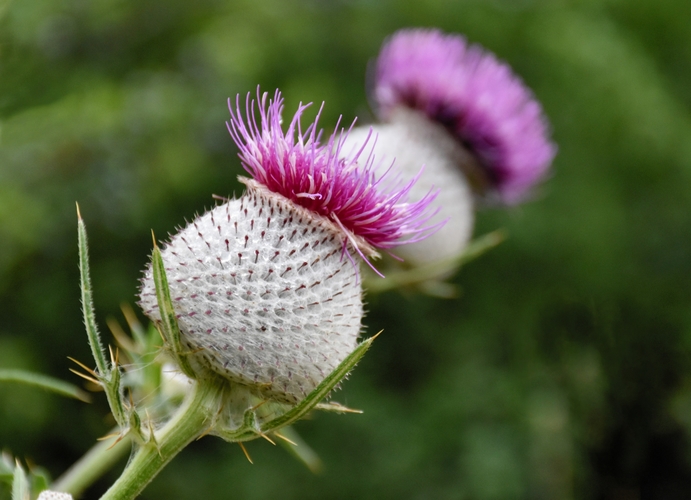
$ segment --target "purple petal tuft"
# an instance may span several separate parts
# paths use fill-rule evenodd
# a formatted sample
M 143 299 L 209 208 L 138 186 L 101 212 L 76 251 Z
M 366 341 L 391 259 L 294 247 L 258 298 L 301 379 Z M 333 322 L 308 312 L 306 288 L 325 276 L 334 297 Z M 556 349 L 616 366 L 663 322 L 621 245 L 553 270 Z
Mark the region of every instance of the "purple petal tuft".
M 373 248 L 388 249 L 403 244 L 421 240 L 436 230 L 439 225 L 430 226 L 425 224 L 435 212 L 429 207 L 437 192 L 432 192 L 416 203 L 407 203 L 407 196 L 417 177 L 403 186 L 385 174 L 377 178 L 373 170 L 373 155 L 364 153 L 366 144 L 349 156 L 342 150 L 348 134 L 344 129 L 330 136 L 325 144 L 320 143 L 322 131 L 316 129 L 321 109 L 315 121 L 303 130 L 300 119 L 303 113 L 310 104 L 300 105 L 284 133 L 281 126 L 283 100 L 279 91 L 270 100 L 265 92 L 261 97 L 258 90 L 259 112 L 259 124 L 255 115 L 256 102 L 248 93 L 245 104 L 244 120 L 240 105 L 240 96 L 236 97 L 235 110 L 229 100 L 231 119 L 227 124 L 229 132 L 240 150 L 239 155 L 244 168 L 259 183 L 299 205 L 329 219 L 344 231 L 351 242 L 362 241 Z M 358 252 L 372 253 L 356 244 Z
M 531 187 L 544 177 L 556 153 L 556 146 L 549 141 L 549 127 L 540 106 L 531 92 L 507 65 L 478 45 L 469 45 L 463 36 L 445 34 L 437 30 L 414 29 L 398 31 L 383 46 L 376 65 L 374 96 L 382 118 L 386 119 L 394 108 L 402 105 L 416 109 L 443 125 L 477 156 L 502 200 L 507 203 L 514 203 L 523 199 Z

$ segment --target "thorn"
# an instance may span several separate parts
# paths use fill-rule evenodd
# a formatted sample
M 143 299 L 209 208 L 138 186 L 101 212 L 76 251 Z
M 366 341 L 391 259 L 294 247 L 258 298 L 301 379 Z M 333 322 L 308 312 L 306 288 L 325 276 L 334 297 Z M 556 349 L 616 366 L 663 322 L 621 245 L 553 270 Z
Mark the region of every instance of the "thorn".
M 151 232 L 153 244 L 154 248 L 157 248 L 157 245 L 153 229 L 152 228 Z
M 202 347 L 200 347 L 186 353 L 181 353 L 184 354 L 190 355 L 195 354 L 204 350 L 204 348 Z
M 297 447 L 298 446 L 297 443 L 294 442 L 281 434 L 277 432 L 273 432 L 274 436 L 278 437 L 278 438 L 282 439 L 292 445 Z
M 127 432 L 125 433 L 120 434 L 114 442 L 108 449 L 111 449 L 117 444 L 126 436 Z
M 197 440 L 199 440 L 207 435 L 209 435 L 213 429 L 214 428 L 214 424 L 212 423 L 209 427 L 202 432 L 196 439 Z
M 77 370 L 70 368 L 68 370 L 80 377 L 99 386 L 101 386 L 101 382 L 87 375 L 77 371 Z
M 349 413 L 362 414 L 363 412 L 362 410 L 354 409 L 349 408 L 339 403 L 335 402 L 331 402 L 327 403 L 320 403 L 315 406 L 315 408 L 320 410 L 341 413 Z
M 145 411 L 147 419 L 149 432 L 149 442 L 152 442 L 155 446 L 160 457 L 163 458 L 161 451 L 155 436 L 155 431 L 153 427 L 153 423 L 151 418 L 149 414 L 148 407 Z
M 366 340 L 371 343 L 372 342 L 382 333 L 383 333 L 384 330 L 383 329 L 378 332 L 378 333 L 371 337 Z
M 268 402 L 268 400 L 264 400 L 253 407 L 251 409 L 250 407 L 250 411 L 255 411 L 262 406 Z
M 275 447 L 276 443 L 265 434 L 262 433 L 258 433 L 258 435 L 266 440 L 270 443 L 274 445 Z
M 78 219 L 78 221 L 82 221 L 83 220 L 80 213 L 80 210 L 78 202 L 76 202 L 76 207 Z
M 246 457 L 248 461 L 252 464 L 253 464 L 253 462 L 247 450 L 243 444 L 242 442 L 238 442 L 238 443 Z
M 94 377 L 98 378 L 98 374 L 93 370 L 82 363 L 73 358 L 68 356 L 67 358 L 73 362 L 75 363 Z
M 167 348 L 166 339 L 161 330 L 161 326 L 160 322 L 156 322 L 155 324 L 157 332 L 158 332 L 163 342 L 164 343 L 160 346 L 163 348 Z
M 98 438 L 95 440 L 100 441 L 105 441 L 112 438 L 121 436 L 121 434 L 119 433 L 112 433 Z
M 97 441 L 102 442 L 107 441 L 107 440 L 112 438 L 116 438 L 112 445 L 108 448 L 109 450 L 115 446 L 118 443 L 126 436 L 127 432 L 123 433 L 116 433 L 110 434 L 100 437 L 96 439 Z
M 108 348 L 111 360 L 111 363 L 113 367 L 113 369 L 116 369 L 118 365 L 119 356 L 119 352 L 116 347 L 115 355 L 112 348 L 109 344 Z

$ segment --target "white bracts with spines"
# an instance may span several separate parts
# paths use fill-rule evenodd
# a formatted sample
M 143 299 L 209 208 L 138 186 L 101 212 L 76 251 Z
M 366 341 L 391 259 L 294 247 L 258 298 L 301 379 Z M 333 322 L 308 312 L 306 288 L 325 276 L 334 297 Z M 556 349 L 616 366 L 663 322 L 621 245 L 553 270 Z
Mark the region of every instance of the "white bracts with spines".
M 446 224 L 435 233 L 421 241 L 400 246 L 393 252 L 412 265 L 421 265 L 457 256 L 464 249 L 472 235 L 474 220 L 474 203 L 472 191 L 463 170 L 464 165 L 471 165 L 476 160 L 441 126 L 432 122 L 419 112 L 401 107 L 393 110 L 387 123 L 355 128 L 350 133 L 343 151 L 347 153 L 361 148 L 372 128 L 372 135 L 365 149 L 367 153 L 374 143 L 375 168 L 380 175 L 394 163 L 394 167 L 405 182 L 416 176 L 424 165 L 423 173 L 410 191 L 409 200 L 415 201 L 423 198 L 432 189 L 440 189 L 439 193 L 432 206 L 440 210 L 426 225 L 432 225 L 448 219 Z
M 248 387 L 261 396 L 293 404 L 304 398 L 356 348 L 363 312 L 361 287 L 353 248 L 348 246 L 349 255 L 344 254 L 344 234 L 335 224 L 250 180 L 244 180 L 249 188 L 241 198 L 229 201 L 198 218 L 174 236 L 162 252 L 171 294 L 183 341 L 191 352 L 190 361 L 201 377 L 207 369 Z M 142 281 L 140 304 L 146 315 L 160 322 L 151 266 Z

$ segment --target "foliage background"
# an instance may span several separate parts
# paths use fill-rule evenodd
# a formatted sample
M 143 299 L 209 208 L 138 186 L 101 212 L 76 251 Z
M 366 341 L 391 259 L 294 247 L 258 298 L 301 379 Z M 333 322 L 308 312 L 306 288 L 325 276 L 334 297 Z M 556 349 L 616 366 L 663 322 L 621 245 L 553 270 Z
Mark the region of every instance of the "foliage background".
M 210 195 L 239 193 L 239 164 L 224 125 L 227 98 L 256 89 L 282 88 L 290 111 L 301 101 L 327 101 L 322 126 L 332 127 L 338 117 L 370 119 L 365 86 L 366 66 L 386 36 L 402 26 L 434 26 L 466 35 L 508 61 L 542 100 L 560 149 L 551 177 L 532 202 L 511 210 L 490 209 L 479 212 L 476 234 L 505 227 L 509 240 L 463 270 L 454 280 L 464 289 L 461 299 L 446 301 L 397 292 L 369 298 L 368 332 L 385 331 L 336 399 L 366 411 L 361 417 L 323 415 L 296 427 L 324 459 L 325 471 L 315 476 L 281 450 L 261 441 L 248 444 L 256 465 L 248 465 L 239 448 L 209 437 L 192 445 L 155 480 L 141 498 L 186 498 L 637 499 L 691 498 L 691 120 L 691 4 L 686 0 L 200 0 L 193 2 L 154 0 L 0 0 L 0 367 L 28 368 L 78 382 L 68 371 L 68 356 L 90 360 L 80 317 L 74 201 L 78 201 L 89 228 L 97 312 L 121 320 L 120 302 L 134 302 L 138 279 L 150 249 L 150 228 L 162 237 L 213 202 Z M 58 475 L 110 427 L 104 397 L 88 405 L 9 385 L 0 387 L 0 445 Z M 116 477 L 117 471 L 88 491 L 93 499 Z

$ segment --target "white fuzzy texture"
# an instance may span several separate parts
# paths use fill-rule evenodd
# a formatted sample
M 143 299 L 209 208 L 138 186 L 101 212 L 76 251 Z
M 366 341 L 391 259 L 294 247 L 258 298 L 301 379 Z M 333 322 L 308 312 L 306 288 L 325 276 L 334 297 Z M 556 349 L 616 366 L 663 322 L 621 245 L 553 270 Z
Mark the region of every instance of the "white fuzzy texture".
M 462 252 L 472 235 L 474 220 L 474 204 L 472 192 L 463 170 L 464 166 L 475 162 L 469 153 L 442 127 L 432 122 L 419 112 L 400 107 L 393 111 L 388 123 L 355 128 L 349 134 L 345 152 L 360 149 L 372 128 L 372 135 L 364 151 L 369 152 L 376 137 L 374 150 L 376 170 L 380 175 L 395 161 L 394 168 L 405 182 L 416 176 L 424 164 L 424 171 L 410 192 L 409 200 L 416 201 L 424 197 L 433 188 L 441 190 L 433 203 L 433 207 L 439 209 L 438 213 L 429 221 L 429 225 L 448 220 L 444 226 L 431 236 L 421 241 L 397 247 L 394 253 L 413 265 L 422 265 L 452 257 Z
M 46 490 L 39 494 L 37 500 L 73 500 L 73 498 L 70 494 L 66 493 Z
M 325 218 L 297 206 L 282 196 L 268 191 L 252 181 L 247 181 L 248 190 L 241 198 L 227 202 L 198 218 L 174 236 L 162 252 L 173 302 L 183 338 L 192 353 L 193 367 L 198 370 L 210 369 L 265 396 L 282 402 L 295 403 L 307 395 L 355 349 L 361 328 L 363 309 L 356 263 L 343 254 L 343 234 Z M 143 280 L 140 303 L 146 314 L 156 321 L 160 320 L 150 265 Z

